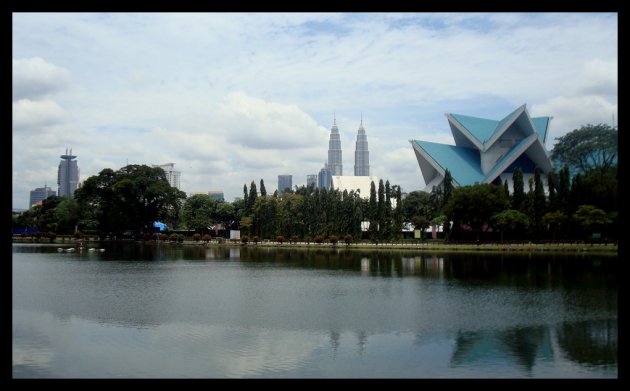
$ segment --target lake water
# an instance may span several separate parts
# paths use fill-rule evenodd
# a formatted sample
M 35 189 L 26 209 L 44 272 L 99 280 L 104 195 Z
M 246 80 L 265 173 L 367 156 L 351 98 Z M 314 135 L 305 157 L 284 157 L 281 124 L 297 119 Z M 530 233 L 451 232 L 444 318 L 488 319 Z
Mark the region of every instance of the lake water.
M 543 253 L 464 254 L 384 251 L 271 249 L 267 248 L 149 245 L 112 243 L 105 246 L 106 252 L 56 252 L 59 245 L 12 244 L 12 373 L 15 378 L 618 378 L 618 258 L 598 255 L 563 255 Z

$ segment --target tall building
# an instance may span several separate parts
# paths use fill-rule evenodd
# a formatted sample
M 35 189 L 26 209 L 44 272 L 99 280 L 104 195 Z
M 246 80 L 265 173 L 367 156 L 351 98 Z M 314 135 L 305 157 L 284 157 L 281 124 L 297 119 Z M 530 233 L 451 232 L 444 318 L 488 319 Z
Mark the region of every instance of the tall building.
M 330 136 L 329 140 L 328 161 L 327 160 L 328 167 L 332 175 L 343 175 L 342 164 L 342 154 L 340 136 L 338 128 L 336 124 L 336 118 L 334 118 Z
M 66 153 L 60 156 L 61 160 L 58 169 L 58 177 L 57 181 L 58 187 L 58 196 L 72 198 L 76 189 L 77 189 L 79 182 L 79 169 L 76 160 L 77 156 L 72 155 L 72 149 L 70 149 L 70 154 L 66 148 Z
M 354 176 L 370 176 L 369 161 L 369 155 L 367 137 L 365 130 L 362 123 L 362 118 L 361 123 L 358 132 L 356 142 L 355 151 L 355 155 Z
M 44 200 L 50 196 L 53 196 L 57 194 L 54 190 L 49 187 L 45 186 L 41 188 L 37 188 L 31 191 L 30 190 L 30 195 L 29 206 L 31 207 L 37 203 Z
M 282 194 L 287 188 L 290 190 L 292 189 L 292 175 L 278 175 L 278 194 Z
M 175 188 L 180 189 L 180 180 L 181 172 L 174 170 L 174 163 L 168 163 L 161 165 L 152 165 L 152 167 L 159 167 L 163 169 L 166 175 L 166 177 L 170 185 Z
M 320 171 L 318 175 L 318 179 L 317 186 L 320 189 L 330 189 L 332 185 L 332 175 L 327 163 L 325 161 L 324 165 Z
M 308 176 L 307 174 L 306 186 L 308 187 L 310 186 L 317 187 L 317 174 L 309 174 Z

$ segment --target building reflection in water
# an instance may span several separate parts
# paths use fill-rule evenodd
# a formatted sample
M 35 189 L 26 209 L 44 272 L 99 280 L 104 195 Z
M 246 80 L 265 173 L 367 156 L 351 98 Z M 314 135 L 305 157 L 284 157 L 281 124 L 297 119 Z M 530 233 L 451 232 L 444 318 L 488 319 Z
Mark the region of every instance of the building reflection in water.
M 417 256 L 409 257 L 403 256 L 401 262 L 402 270 L 404 274 L 411 275 L 419 275 L 427 277 L 444 278 L 444 258 L 436 255 L 426 256 L 421 256 Z

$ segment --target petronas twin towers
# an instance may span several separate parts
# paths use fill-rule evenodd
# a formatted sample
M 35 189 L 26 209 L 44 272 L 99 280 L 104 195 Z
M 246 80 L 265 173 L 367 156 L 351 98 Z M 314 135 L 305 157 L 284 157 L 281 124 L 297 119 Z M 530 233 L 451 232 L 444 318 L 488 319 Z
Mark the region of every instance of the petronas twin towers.
M 342 153 L 341 144 L 339 131 L 334 117 L 329 140 L 328 159 L 318 176 L 318 187 L 323 188 L 330 188 L 332 184 L 332 176 L 343 176 Z M 367 136 L 361 120 L 357 136 L 355 150 L 354 176 L 369 176 L 369 156 Z

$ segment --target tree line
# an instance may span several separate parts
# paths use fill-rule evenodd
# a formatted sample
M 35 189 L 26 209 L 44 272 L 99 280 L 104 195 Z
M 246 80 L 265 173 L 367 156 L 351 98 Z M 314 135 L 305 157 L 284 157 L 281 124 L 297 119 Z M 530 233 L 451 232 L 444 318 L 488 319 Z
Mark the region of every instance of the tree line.
M 559 138 L 551 156 L 554 161 L 564 164 L 562 169 L 548 173 L 544 184 L 541 170 L 537 168 L 525 184 L 522 168 L 513 168 L 512 184 L 507 182 L 454 187 L 451 173 L 447 168 L 443 184 L 429 192 L 415 191 L 403 196 L 400 186 L 390 184 L 389 180 L 371 183 L 369 196 L 363 196 L 357 191 L 343 191 L 303 186 L 268 195 L 263 181 L 243 185 L 243 198 L 232 202 L 211 199 L 206 195 L 194 195 L 187 198 L 185 193 L 171 186 L 161 168 L 142 165 L 129 165 L 117 171 L 108 168 L 87 179 L 71 198 L 53 196 L 13 219 L 13 228 L 31 228 L 62 235 L 79 231 L 104 237 L 129 232 L 138 237 L 150 234 L 154 221 L 162 221 L 173 229 L 183 229 L 202 234 L 237 229 L 250 238 L 317 241 L 328 238 L 367 239 L 377 242 L 402 239 L 405 222 L 419 230 L 442 225 L 445 240 L 536 240 L 581 239 L 595 232 L 616 240 L 618 219 L 617 180 L 617 130 L 601 124 L 584 126 Z

